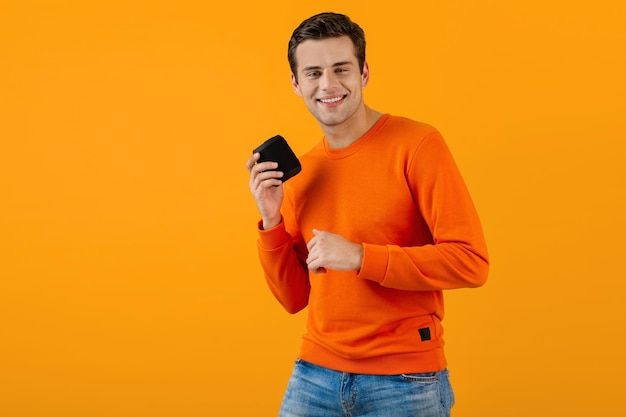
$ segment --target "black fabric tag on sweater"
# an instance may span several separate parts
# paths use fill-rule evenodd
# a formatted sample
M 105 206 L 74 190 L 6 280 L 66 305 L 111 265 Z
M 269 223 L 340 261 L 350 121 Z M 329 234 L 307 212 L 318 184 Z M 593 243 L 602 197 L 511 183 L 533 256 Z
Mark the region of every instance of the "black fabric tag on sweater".
M 419 334 L 422 342 L 431 340 L 431 335 L 430 328 L 426 327 L 427 328 L 422 328 L 418 329 Z

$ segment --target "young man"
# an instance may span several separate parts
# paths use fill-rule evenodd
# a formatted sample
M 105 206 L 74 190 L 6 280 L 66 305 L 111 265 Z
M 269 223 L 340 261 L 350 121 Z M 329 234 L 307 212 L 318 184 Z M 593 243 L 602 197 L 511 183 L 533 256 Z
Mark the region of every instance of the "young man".
M 454 400 L 444 357 L 441 321 L 444 313 L 442 290 L 483 285 L 488 273 L 488 256 L 480 222 L 465 184 L 441 135 L 431 126 L 407 119 L 377 112 L 364 104 L 362 91 L 370 79 L 365 54 L 365 40 L 363 30 L 345 15 L 325 13 L 308 18 L 294 31 L 288 49 L 292 86 L 318 122 L 325 137 L 301 158 L 302 172 L 284 184 L 274 162 L 257 163 L 260 154 L 254 154 L 245 164 L 250 173 L 249 185 L 260 213 L 258 250 L 269 288 L 288 312 L 295 313 L 308 306 L 307 332 L 283 401 L 280 416 L 425 416 L 448 416 Z

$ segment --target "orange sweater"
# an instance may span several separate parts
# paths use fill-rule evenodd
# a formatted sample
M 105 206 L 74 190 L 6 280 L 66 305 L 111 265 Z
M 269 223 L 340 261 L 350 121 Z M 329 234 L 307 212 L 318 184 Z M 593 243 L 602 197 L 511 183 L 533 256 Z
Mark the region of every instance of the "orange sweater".
M 282 209 L 283 221 L 271 230 L 260 230 L 258 244 L 260 260 L 270 289 L 288 312 L 295 313 L 308 306 L 307 332 L 304 336 L 300 356 L 304 360 L 339 371 L 372 374 L 394 374 L 438 371 L 445 367 L 441 321 L 444 315 L 442 290 L 483 285 L 488 269 L 487 251 L 479 219 L 463 180 L 441 135 L 431 126 L 388 114 L 383 116 L 367 133 L 350 146 L 340 149 L 330 149 L 325 139 L 301 157 L 302 173 L 284 184 L 285 198 Z M 364 258 L 359 272 L 328 271 L 324 274 L 312 274 L 306 269 L 307 243 L 312 237 L 314 228 L 338 234 L 349 240 L 364 244 Z

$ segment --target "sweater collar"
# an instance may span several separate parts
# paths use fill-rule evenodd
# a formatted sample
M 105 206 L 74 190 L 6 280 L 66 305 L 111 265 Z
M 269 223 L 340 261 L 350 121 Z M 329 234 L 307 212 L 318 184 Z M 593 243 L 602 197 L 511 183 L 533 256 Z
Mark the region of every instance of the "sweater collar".
M 322 141 L 324 150 L 326 156 L 332 159 L 337 159 L 344 158 L 356 152 L 364 146 L 368 142 L 374 138 L 391 116 L 391 115 L 387 113 L 382 115 L 374 125 L 363 135 L 353 143 L 343 148 L 335 149 L 331 149 L 325 136 Z

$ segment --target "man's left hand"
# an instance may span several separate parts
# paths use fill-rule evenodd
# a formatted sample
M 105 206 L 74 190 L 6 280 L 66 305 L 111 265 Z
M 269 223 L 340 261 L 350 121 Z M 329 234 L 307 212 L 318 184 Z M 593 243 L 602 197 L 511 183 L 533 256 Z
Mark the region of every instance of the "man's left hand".
M 361 268 L 363 256 L 363 247 L 361 244 L 352 242 L 339 235 L 324 231 L 313 229 L 314 236 L 309 242 L 307 246 L 309 252 L 307 260 L 308 269 L 315 273 L 325 273 L 327 269 L 331 269 L 341 271 L 349 271 L 358 270 Z

